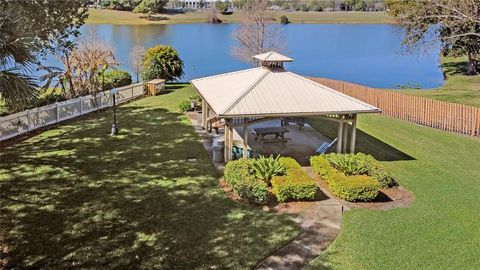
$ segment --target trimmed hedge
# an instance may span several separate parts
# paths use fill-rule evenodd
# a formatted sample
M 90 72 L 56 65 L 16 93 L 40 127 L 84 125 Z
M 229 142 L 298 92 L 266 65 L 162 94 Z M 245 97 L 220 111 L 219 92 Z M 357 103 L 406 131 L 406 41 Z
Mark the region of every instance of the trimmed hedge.
M 321 178 L 325 180 L 333 194 L 338 197 L 347 201 L 368 201 L 374 199 L 378 194 L 380 187 L 381 187 L 378 181 L 367 175 L 359 175 L 347 176 L 334 168 L 326 158 L 324 155 L 310 157 L 310 162 L 313 169 Z
M 347 201 L 369 201 L 374 199 L 377 197 L 380 187 L 379 183 L 374 179 L 367 175 L 360 175 L 346 176 L 338 172 L 329 182 L 329 187 L 332 192 L 333 193 L 340 198 Z
M 105 73 L 104 78 L 104 82 L 103 89 L 106 90 L 111 89 L 115 87 L 119 87 L 126 86 L 132 84 L 132 78 L 129 72 L 128 71 L 120 70 L 110 70 Z
M 372 177 L 379 182 L 381 188 L 393 187 L 398 185 L 396 181 L 392 175 L 387 171 L 384 168 L 373 156 L 361 153 L 353 154 L 340 154 L 333 153 L 325 155 L 325 158 L 333 167 L 347 175 L 360 175 L 364 174 L 368 175 Z
M 224 176 L 225 182 L 230 186 L 237 195 L 253 203 L 262 204 L 266 202 L 267 198 L 268 188 L 266 183 L 261 180 L 254 177 L 251 173 L 251 166 L 252 160 L 248 160 L 240 159 L 241 160 L 229 161 L 225 167 Z
M 293 159 L 287 157 L 283 157 L 279 160 L 285 168 L 286 172 L 284 176 L 274 176 L 271 181 L 273 194 L 274 194 L 279 202 L 284 202 L 290 199 L 298 200 L 309 199 L 314 199 L 316 193 L 318 189 L 318 187 L 313 179 L 310 178 L 306 172 L 302 170 L 301 165 Z

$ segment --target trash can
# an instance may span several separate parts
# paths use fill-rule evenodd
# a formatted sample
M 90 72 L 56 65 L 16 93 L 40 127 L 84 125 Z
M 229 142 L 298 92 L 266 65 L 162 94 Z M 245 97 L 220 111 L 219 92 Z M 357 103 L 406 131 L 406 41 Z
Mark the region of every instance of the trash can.
M 221 163 L 224 162 L 224 147 L 225 147 L 223 139 L 214 139 L 212 143 L 212 149 L 213 157 L 213 161 L 217 163 Z

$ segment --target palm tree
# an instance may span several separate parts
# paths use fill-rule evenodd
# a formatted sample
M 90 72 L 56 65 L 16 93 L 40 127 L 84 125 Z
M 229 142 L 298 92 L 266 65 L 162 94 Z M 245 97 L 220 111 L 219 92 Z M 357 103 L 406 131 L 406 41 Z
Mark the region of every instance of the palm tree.
M 10 8 L 0 10 L 0 100 L 4 102 L 8 109 L 20 109 L 30 102 L 36 97 L 37 90 L 37 80 L 28 75 L 36 61 L 36 57 L 33 53 L 35 49 L 34 48 L 33 38 L 22 36 L 22 31 L 19 31 L 17 27 L 21 19 L 17 10 Z

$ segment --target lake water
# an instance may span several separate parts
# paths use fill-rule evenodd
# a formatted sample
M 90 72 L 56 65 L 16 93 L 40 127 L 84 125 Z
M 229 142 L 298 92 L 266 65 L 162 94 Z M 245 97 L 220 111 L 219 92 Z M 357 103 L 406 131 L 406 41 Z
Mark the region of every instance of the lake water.
M 287 54 L 296 60 L 287 65 L 287 69 L 303 75 L 324 77 L 355 82 L 375 87 L 395 88 L 401 85 L 416 85 L 426 88 L 437 87 L 443 83 L 443 75 L 439 63 L 439 46 L 433 48 L 427 52 L 421 52 L 411 55 L 402 54 L 402 27 L 394 25 L 379 25 L 291 24 L 282 26 L 288 49 Z M 235 24 L 180 24 L 176 25 L 85 25 L 82 30 L 85 34 L 93 29 L 99 37 L 114 47 L 117 58 L 122 64 L 121 68 L 128 69 L 128 54 L 137 41 L 141 43 L 147 48 L 158 44 L 172 45 L 178 50 L 185 65 L 185 81 L 200 77 L 247 68 L 250 66 L 237 60 L 229 53 L 235 44 L 232 33 L 239 26 Z

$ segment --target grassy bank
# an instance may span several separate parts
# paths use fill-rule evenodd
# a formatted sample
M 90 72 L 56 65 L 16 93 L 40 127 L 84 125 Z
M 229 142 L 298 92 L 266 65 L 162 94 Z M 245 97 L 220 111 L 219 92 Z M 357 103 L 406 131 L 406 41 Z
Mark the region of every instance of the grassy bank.
M 437 130 L 425 127 L 388 117 L 371 115 L 359 117 L 358 151 L 369 153 L 380 159 L 385 166 L 395 174 L 401 184 L 414 193 L 415 201 L 410 208 L 385 211 L 358 209 L 345 212 L 341 233 L 323 257 L 314 261 L 309 269 L 317 269 L 323 264 L 335 269 L 476 269 L 480 263 L 478 255 L 478 246 L 480 242 L 480 222 L 478 209 L 480 188 L 480 140 Z M 313 126 L 331 137 L 336 137 L 336 124 L 314 119 Z
M 452 58 L 448 57 L 446 58 L 442 58 L 442 66 L 447 79 L 444 85 L 435 89 L 402 90 L 394 90 L 405 93 L 418 96 L 440 100 L 444 101 L 457 103 L 480 107 L 480 75 L 474 76 L 467 76 L 465 75 L 467 63 L 465 58 Z
M 148 20 L 146 15 L 125 11 L 120 11 L 100 9 L 90 9 L 87 23 L 92 24 L 157 24 L 170 24 L 193 23 L 205 23 L 207 16 L 207 11 L 201 11 L 189 12 L 182 14 L 160 14 L 154 15 L 155 20 Z M 326 24 L 340 24 L 345 23 L 358 24 L 362 23 L 369 24 L 387 24 L 394 23 L 394 19 L 383 12 L 299 12 L 271 11 L 273 17 L 278 21 L 283 14 L 293 23 Z M 230 15 L 220 15 L 220 19 L 225 23 L 231 23 L 240 22 L 242 11 L 237 11 Z
M 248 269 L 299 233 L 299 228 L 286 217 L 273 215 L 231 201 L 217 185 L 217 173 L 189 122 L 178 110 L 178 103 L 194 93 L 190 86 L 169 86 L 170 93 L 140 100 L 118 108 L 118 116 L 121 136 L 110 137 L 111 110 L 95 113 L 50 130 L 14 146 L 3 147 L 0 152 L 0 248 L 2 233 L 8 246 L 9 267 L 23 269 L 107 268 L 130 269 L 211 269 Z

